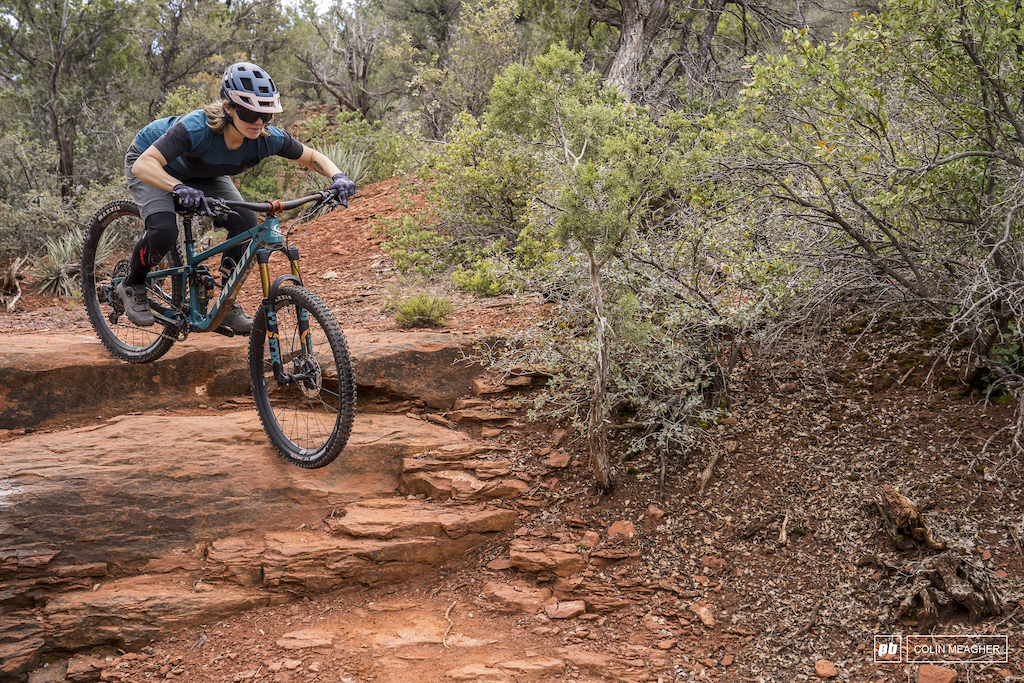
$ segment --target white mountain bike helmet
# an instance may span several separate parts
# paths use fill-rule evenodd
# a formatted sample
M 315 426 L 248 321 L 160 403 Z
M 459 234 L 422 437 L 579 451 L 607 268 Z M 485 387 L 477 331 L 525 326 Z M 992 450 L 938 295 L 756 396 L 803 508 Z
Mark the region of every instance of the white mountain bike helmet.
M 247 62 L 241 62 L 230 65 L 224 73 L 221 94 L 223 98 L 252 111 L 264 113 L 277 113 L 283 111 L 280 101 L 280 95 L 273 80 L 265 70 L 255 64 Z

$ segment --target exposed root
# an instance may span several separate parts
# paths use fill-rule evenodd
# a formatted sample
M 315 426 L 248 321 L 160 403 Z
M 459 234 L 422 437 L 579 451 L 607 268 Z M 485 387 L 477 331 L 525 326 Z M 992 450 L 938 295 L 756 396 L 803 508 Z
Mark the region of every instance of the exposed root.
M 895 609 L 882 618 L 883 623 L 891 623 L 904 618 L 916 618 L 918 631 L 923 633 L 931 630 L 941 620 L 945 620 L 960 610 L 966 610 L 971 623 L 976 623 L 985 617 L 1002 614 L 1002 600 L 983 569 L 976 566 L 967 559 L 951 552 L 947 552 L 929 559 L 916 574 L 908 591 Z

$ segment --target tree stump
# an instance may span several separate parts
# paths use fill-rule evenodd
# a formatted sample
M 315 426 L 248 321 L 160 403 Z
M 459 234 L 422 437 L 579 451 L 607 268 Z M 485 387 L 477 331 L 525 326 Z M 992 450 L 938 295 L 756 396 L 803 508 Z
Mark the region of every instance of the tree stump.
M 947 544 L 936 536 L 928 526 L 917 507 L 888 483 L 878 490 L 875 501 L 886 524 L 887 532 L 899 549 L 907 549 L 913 545 L 905 541 L 907 537 L 925 545 L 929 550 L 947 550 Z

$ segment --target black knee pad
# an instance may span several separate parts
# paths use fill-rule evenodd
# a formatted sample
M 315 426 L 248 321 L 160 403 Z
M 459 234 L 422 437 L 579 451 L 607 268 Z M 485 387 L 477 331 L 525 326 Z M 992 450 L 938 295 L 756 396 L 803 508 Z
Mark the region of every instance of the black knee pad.
M 175 213 L 170 212 L 157 212 L 147 216 L 145 222 L 146 230 L 141 241 L 145 250 L 142 260 L 147 267 L 151 267 L 157 264 L 171 249 L 177 240 L 178 232 Z

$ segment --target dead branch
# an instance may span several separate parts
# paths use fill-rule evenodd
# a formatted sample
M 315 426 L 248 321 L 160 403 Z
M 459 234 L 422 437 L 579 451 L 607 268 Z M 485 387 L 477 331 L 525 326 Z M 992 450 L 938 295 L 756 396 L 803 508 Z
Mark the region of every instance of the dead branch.
M 746 540 L 754 537 L 780 517 L 782 513 L 774 513 L 765 519 L 755 523 L 740 535 L 740 538 Z
M 737 447 L 736 441 L 730 441 L 725 444 L 724 451 L 716 448 L 714 453 L 710 461 L 702 473 L 699 479 L 699 495 L 703 495 L 710 480 L 713 475 L 714 469 L 724 452 L 733 453 Z
M 444 617 L 448 624 L 442 639 L 442 643 L 445 648 L 449 648 L 446 641 L 447 637 L 454 625 L 453 621 L 450 618 L 450 614 L 452 610 L 456 605 L 458 601 L 453 601 L 446 611 Z
M 787 510 L 781 526 L 780 534 L 776 542 L 776 546 L 783 547 L 788 545 L 788 524 L 790 520 L 790 512 Z
M 876 495 L 875 501 L 884 520 L 889 534 L 898 547 L 904 549 L 909 546 L 902 538 L 908 536 L 923 544 L 928 548 L 934 550 L 944 550 L 948 547 L 945 542 L 937 538 L 933 531 L 929 528 L 918 508 L 908 499 L 897 491 L 893 486 L 886 484 L 881 487 Z
M 806 634 L 815 626 L 821 609 L 825 601 L 825 598 L 821 598 L 813 608 L 807 622 L 801 627 L 791 632 L 785 636 L 785 639 L 791 639 Z
M 0 277 L 0 303 L 5 304 L 7 312 L 12 312 L 17 302 L 22 296 L 22 292 L 19 281 L 20 272 L 23 267 L 28 261 L 28 257 L 18 257 L 10 264 L 5 272 Z

